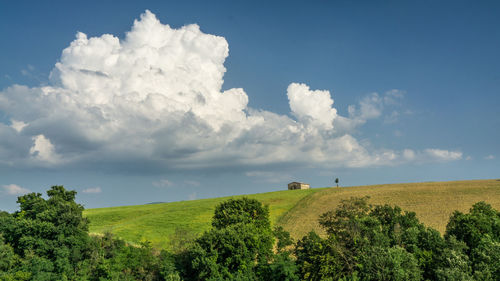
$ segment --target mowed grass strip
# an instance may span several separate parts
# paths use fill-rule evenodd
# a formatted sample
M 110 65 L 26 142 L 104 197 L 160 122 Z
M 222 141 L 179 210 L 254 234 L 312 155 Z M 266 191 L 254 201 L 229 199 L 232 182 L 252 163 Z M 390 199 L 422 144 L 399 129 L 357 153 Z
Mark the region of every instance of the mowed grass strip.
M 244 195 L 198 200 L 156 204 L 90 209 L 84 211 L 84 216 L 90 220 L 90 233 L 100 234 L 110 232 L 130 243 L 137 243 L 147 241 L 151 242 L 154 248 L 170 249 L 170 242 L 176 231 L 181 230 L 195 236 L 210 228 L 214 210 L 217 204 L 231 198 L 238 198 L 247 197 L 256 199 L 270 206 L 270 218 L 273 225 L 288 211 L 292 209 L 301 199 L 323 190 L 321 189 L 308 189 L 310 190 L 281 191 L 248 195 Z
M 279 219 L 277 223 L 289 231 L 294 238 L 300 238 L 313 229 L 317 232 L 323 233 L 317 221 L 320 215 L 337 207 L 342 199 L 347 199 L 351 197 L 357 197 L 370 196 L 369 203 L 376 205 L 382 204 L 397 205 L 404 210 L 415 212 L 420 221 L 444 234 L 450 215 L 456 210 L 467 212 L 473 204 L 479 201 L 484 201 L 492 205 L 495 209 L 500 210 L 500 180 L 473 180 L 469 181 L 432 182 L 420 183 L 394 184 L 352 187 L 328 188 L 304 198 L 292 209 Z

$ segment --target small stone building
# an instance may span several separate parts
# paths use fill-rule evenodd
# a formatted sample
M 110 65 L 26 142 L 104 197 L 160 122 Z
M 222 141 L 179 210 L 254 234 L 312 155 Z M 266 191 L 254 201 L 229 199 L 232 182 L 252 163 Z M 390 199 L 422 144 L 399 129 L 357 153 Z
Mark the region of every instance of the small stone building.
M 310 185 L 305 183 L 297 182 L 292 182 L 288 184 L 288 190 L 306 189 L 309 189 L 310 187 Z

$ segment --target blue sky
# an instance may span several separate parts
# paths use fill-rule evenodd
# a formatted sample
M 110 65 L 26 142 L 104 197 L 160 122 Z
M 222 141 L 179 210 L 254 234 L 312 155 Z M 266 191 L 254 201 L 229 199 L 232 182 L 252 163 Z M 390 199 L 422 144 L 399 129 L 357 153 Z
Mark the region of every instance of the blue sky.
M 254 1 L 123 1 L 118 4 L 108 1 L 52 1 L 48 4 L 37 1 L 0 1 L 0 36 L 3 40 L 0 57 L 0 209 L 15 210 L 15 197 L 27 191 L 43 192 L 52 185 L 60 184 L 79 192 L 78 200 L 89 208 L 163 201 L 172 201 L 279 190 L 292 180 L 309 182 L 313 187 L 330 186 L 336 176 L 343 185 L 491 178 L 499 178 L 500 100 L 500 17 L 500 6 L 494 1 L 293 1 L 282 2 Z

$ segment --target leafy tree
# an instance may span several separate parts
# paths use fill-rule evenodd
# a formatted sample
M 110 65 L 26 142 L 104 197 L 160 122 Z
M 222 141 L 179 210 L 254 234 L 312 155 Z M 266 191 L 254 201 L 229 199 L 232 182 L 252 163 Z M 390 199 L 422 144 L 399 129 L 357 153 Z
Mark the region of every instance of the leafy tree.
M 348 200 L 342 200 L 339 207 L 334 211 L 330 211 L 325 213 L 320 216 L 319 221 L 320 224 L 325 230 L 328 234 L 340 234 L 347 235 L 353 228 L 353 220 L 359 217 L 362 217 L 367 215 L 371 208 L 367 201 L 369 197 L 357 198 L 354 197 Z
M 456 240 L 454 236 L 451 236 L 446 242 L 446 246 L 439 257 L 437 262 L 438 266 L 435 271 L 435 275 L 434 280 L 446 281 L 457 280 L 474 280 L 472 276 L 472 271 L 470 262 L 469 257 L 466 253 L 467 247 L 464 242 Z
M 396 246 L 391 248 L 373 247 L 367 252 L 359 257 L 359 262 L 357 271 L 359 272 L 359 277 L 363 280 L 384 280 L 391 281 L 422 280 L 421 271 L 415 256 L 408 252 L 403 248 Z
M 48 200 L 43 199 L 40 193 L 31 193 L 19 197 L 17 201 L 21 208 L 11 216 L 2 215 L 0 230 L 3 234 L 6 242 L 11 245 L 15 253 L 26 261 L 26 269 L 32 273 L 32 278 L 42 280 L 75 278 L 77 265 L 81 261 L 85 259 L 88 252 L 88 221 L 82 217 L 83 207 L 74 202 L 76 191 L 66 191 L 63 186 L 54 186 L 47 192 Z
M 269 211 L 268 206 L 265 206 L 257 200 L 244 197 L 240 199 L 231 199 L 216 206 L 212 222 L 212 226 L 217 229 L 221 229 L 233 225 L 240 223 L 245 224 L 251 224 L 263 230 L 270 230 Z
M 193 268 L 197 273 L 197 279 L 201 280 L 208 279 L 232 280 L 237 277 L 242 278 L 255 279 L 254 266 L 255 268 L 255 262 L 258 258 L 260 245 L 260 236 L 257 229 L 252 224 L 236 224 L 238 225 L 229 226 L 223 229 L 214 229 L 205 233 L 197 240 L 192 261 Z
M 287 252 L 287 249 L 294 244 L 294 242 L 290 235 L 290 233 L 284 230 L 282 226 L 278 226 L 274 228 L 273 233 L 274 236 L 277 240 L 276 249 L 278 253 Z
M 298 269 L 295 262 L 291 257 L 292 251 L 291 247 L 294 243 L 293 239 L 291 238 L 290 233 L 286 231 L 280 226 L 274 228 L 273 234 L 277 241 L 275 249 L 277 253 L 273 255 L 271 262 L 260 264 L 258 270 L 258 276 L 260 280 L 279 280 L 290 281 L 299 280 L 297 273 Z
M 473 271 L 470 275 L 474 276 L 477 280 L 500 280 L 500 213 L 490 205 L 484 202 L 478 202 L 472 206 L 469 213 L 466 214 L 456 211 L 452 215 L 446 229 L 445 239 L 450 240 L 457 240 L 462 242 L 466 245 L 463 250 L 464 254 L 467 258 L 468 264 L 471 268 L 468 272 Z
M 491 280 L 500 281 L 500 242 L 492 240 L 489 235 L 485 235 L 485 237 L 481 240 L 476 248 L 472 252 L 471 257 L 473 264 L 474 276 L 476 280 Z
M 401 208 L 387 205 L 370 206 L 366 197 L 343 200 L 337 209 L 327 212 L 320 216 L 319 222 L 329 236 L 324 240 L 313 233 L 305 237 L 297 243 L 295 252 L 301 277 L 306 280 L 324 280 L 329 278 L 333 280 L 349 280 L 359 278 L 370 281 L 370 275 L 389 280 L 405 280 L 435 279 L 438 262 L 446 243 L 437 231 L 426 227 L 420 223 L 413 212 L 402 212 Z
M 299 277 L 297 274 L 297 267 L 295 262 L 290 256 L 288 252 L 282 252 L 274 255 L 272 262 L 265 264 L 261 264 L 258 270 L 258 279 L 261 280 L 278 281 L 276 280 L 291 281 L 298 281 Z
M 187 271 L 185 277 L 197 280 L 255 280 L 258 266 L 269 262 L 273 254 L 272 250 L 274 241 L 273 235 L 270 225 L 268 207 L 253 199 L 243 198 L 238 200 L 231 199 L 220 204 L 216 207 L 212 223 L 213 229 L 204 233 L 201 237 L 197 239 L 189 254 L 191 258 L 191 270 Z
M 464 241 L 471 251 L 477 247 L 480 243 L 482 238 L 487 235 L 494 241 L 500 241 L 500 212 L 492 208 L 492 206 L 484 202 L 478 202 L 471 207 L 469 214 L 464 214 L 456 210 L 452 215 L 446 229 L 445 237 L 455 236 L 459 241 Z
M 181 278 L 179 272 L 177 271 L 175 259 L 176 257 L 175 255 L 163 250 L 160 254 L 159 259 L 160 264 L 159 268 L 160 272 L 160 276 L 166 281 L 181 281 Z
M 443 250 L 446 247 L 445 242 L 438 231 L 434 229 L 426 227 L 419 221 L 414 212 L 403 212 L 399 206 L 380 205 L 375 207 L 370 211 L 369 216 L 376 218 L 381 223 L 383 236 L 388 239 L 389 247 L 399 246 L 415 256 L 419 266 L 423 271 L 423 275 L 424 279 L 435 279 L 435 271 L 437 268 L 437 261 Z
M 336 242 L 334 237 L 330 236 L 326 239 L 323 239 L 313 231 L 311 232 L 296 243 L 295 254 L 297 258 L 296 263 L 297 263 L 299 276 L 301 280 L 340 280 L 344 275 L 347 263 L 344 262 L 346 258 L 343 250 Z
M 386 247 L 390 245 L 388 237 L 384 235 L 381 222 L 375 217 L 369 215 L 372 208 L 368 203 L 366 198 L 352 198 L 349 200 L 343 200 L 338 208 L 334 211 L 330 211 L 320 216 L 319 223 L 325 230 L 329 236 L 328 241 L 334 244 L 327 247 L 332 250 L 330 252 L 341 257 L 342 271 L 342 276 L 351 275 L 355 270 L 358 262 L 356 258 L 361 255 L 369 248 L 375 246 Z
M 153 250 L 148 242 L 137 246 L 128 245 L 121 240 L 113 238 L 111 234 L 91 237 L 88 234 L 88 221 L 82 216 L 83 206 L 74 202 L 76 191 L 66 191 L 63 186 L 53 186 L 47 191 L 48 199 L 43 199 L 40 193 L 30 193 L 18 198 L 20 210 L 12 214 L 0 211 L 0 280 L 176 280 L 180 279 L 173 265 L 172 258 L 167 254 L 158 256 L 153 254 Z
M 187 280 L 298 280 L 296 273 L 297 269 L 295 263 L 291 257 L 289 247 L 294 243 L 289 234 L 281 228 L 276 228 L 272 231 L 269 219 L 269 211 L 267 206 L 254 199 L 244 198 L 240 199 L 233 199 L 223 202 L 216 207 L 212 223 L 213 228 L 197 239 L 189 251 L 183 256 L 183 260 L 189 260 L 188 268 L 182 271 L 183 277 Z M 275 237 L 279 239 L 276 245 L 277 253 L 273 252 Z

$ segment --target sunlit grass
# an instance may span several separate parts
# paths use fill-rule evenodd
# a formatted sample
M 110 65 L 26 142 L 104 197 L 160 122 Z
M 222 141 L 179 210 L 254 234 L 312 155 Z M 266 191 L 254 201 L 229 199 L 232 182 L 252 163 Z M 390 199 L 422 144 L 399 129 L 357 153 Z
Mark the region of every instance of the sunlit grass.
M 282 191 L 248 195 L 246 197 L 257 199 L 270 207 L 271 222 L 275 225 L 281 225 L 296 238 L 300 238 L 312 229 L 321 232 L 317 223 L 319 215 L 329 210 L 335 209 L 341 200 L 353 197 L 370 196 L 370 204 L 383 204 L 398 205 L 405 210 L 414 211 L 422 222 L 438 230 L 443 233 L 449 217 L 454 210 L 467 211 L 474 202 L 485 201 L 500 210 L 500 180 L 478 180 L 473 181 L 440 182 L 397 184 L 333 188 L 321 188 L 306 190 Z M 214 209 L 217 204 L 230 198 L 240 198 L 244 196 L 233 196 L 218 198 L 157 204 L 94 209 L 85 210 L 84 215 L 90 219 L 90 231 L 94 233 L 102 233 L 109 231 L 130 242 L 151 241 L 154 247 L 169 248 L 170 239 L 177 229 L 183 229 L 197 235 L 210 228 L 210 224 Z
M 236 196 L 158 204 L 91 209 L 85 210 L 84 214 L 90 221 L 90 233 L 98 233 L 111 232 L 130 242 L 151 241 L 154 247 L 168 248 L 170 239 L 177 229 L 183 229 L 197 235 L 210 228 L 211 219 L 216 205 L 230 198 L 238 198 L 245 197 L 254 198 L 269 206 L 271 222 L 275 224 L 281 216 L 294 207 L 301 198 L 322 190 L 320 189 L 311 189 L 309 190 L 281 191 L 257 194 Z
M 473 204 L 479 201 L 485 201 L 500 210 L 500 180 L 476 180 L 469 181 L 435 182 L 380 185 L 325 189 L 306 198 L 299 203 L 278 222 L 295 237 L 301 237 L 312 229 L 321 232 L 318 222 L 319 215 L 327 211 L 335 209 L 341 200 L 356 197 L 370 196 L 369 203 L 374 204 L 380 204 L 399 205 L 403 210 L 414 211 L 421 222 L 428 226 L 435 228 L 443 234 L 450 216 L 455 209 L 464 212 L 468 211 Z

